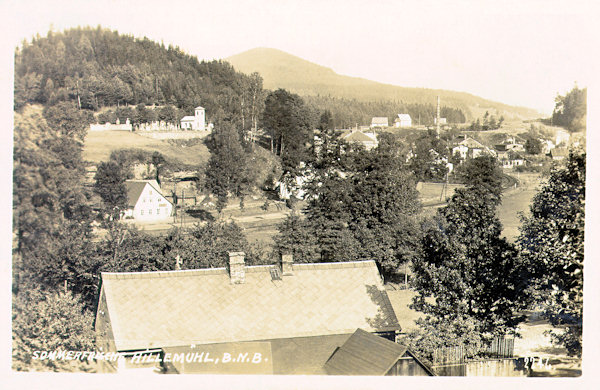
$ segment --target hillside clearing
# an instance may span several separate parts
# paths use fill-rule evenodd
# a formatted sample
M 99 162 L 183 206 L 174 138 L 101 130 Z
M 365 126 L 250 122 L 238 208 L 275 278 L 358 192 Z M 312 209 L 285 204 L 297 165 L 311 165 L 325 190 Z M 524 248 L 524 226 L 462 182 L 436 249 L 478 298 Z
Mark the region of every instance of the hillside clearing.
M 139 149 L 150 152 L 158 151 L 170 161 L 177 161 L 183 164 L 195 166 L 205 165 L 209 157 L 209 151 L 202 142 L 192 146 L 181 146 L 172 144 L 165 140 L 159 140 L 146 137 L 134 133 L 123 131 L 100 131 L 98 132 L 88 132 L 84 142 L 83 153 L 83 159 L 90 162 L 95 163 L 108 160 L 112 151 L 120 149 L 127 149 L 132 148 Z

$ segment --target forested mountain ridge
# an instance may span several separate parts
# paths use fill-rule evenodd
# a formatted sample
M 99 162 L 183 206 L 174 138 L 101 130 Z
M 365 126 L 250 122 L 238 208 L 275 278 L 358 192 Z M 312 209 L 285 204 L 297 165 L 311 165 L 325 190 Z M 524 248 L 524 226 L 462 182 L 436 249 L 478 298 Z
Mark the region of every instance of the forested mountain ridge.
M 487 100 L 469 93 L 435 89 L 403 87 L 375 82 L 361 78 L 339 75 L 331 69 L 310 62 L 279 50 L 267 48 L 255 48 L 242 53 L 231 56 L 225 59 L 238 70 L 246 73 L 257 72 L 263 77 L 265 89 L 285 88 L 302 96 L 312 96 L 354 99 L 361 101 L 394 101 L 406 104 L 435 104 L 436 98 L 439 94 L 443 105 L 463 110 L 469 120 L 481 114 L 486 110 L 498 110 L 498 115 L 528 119 L 539 117 L 539 113 L 532 109 L 512 106 Z
M 28 103 L 40 103 L 47 106 L 63 101 L 74 101 L 80 108 L 94 110 L 107 106 L 169 104 L 192 113 L 194 107 L 201 105 L 206 108 L 208 119 L 214 121 L 223 118 L 232 120 L 247 116 L 250 123 L 250 110 L 254 109 L 254 116 L 258 115 L 258 107 L 253 108 L 249 96 L 257 90 L 262 90 L 262 81 L 258 75 L 249 76 L 235 71 L 231 65 L 222 61 L 199 61 L 196 56 L 192 56 L 175 47 L 157 43 L 145 38 L 139 38 L 104 29 L 103 28 L 73 28 L 59 33 L 49 32 L 46 37 L 36 37 L 17 48 L 15 55 L 15 110 Z

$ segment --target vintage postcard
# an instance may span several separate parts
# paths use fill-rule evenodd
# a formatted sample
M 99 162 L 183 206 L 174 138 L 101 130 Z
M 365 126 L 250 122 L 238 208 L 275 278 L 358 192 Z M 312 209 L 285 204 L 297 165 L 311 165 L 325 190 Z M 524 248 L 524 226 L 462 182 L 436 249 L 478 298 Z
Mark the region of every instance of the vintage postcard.
M 438 386 L 442 382 L 521 386 L 559 386 L 565 378 L 582 387 L 594 376 L 594 345 L 590 320 L 596 313 L 593 255 L 592 207 L 586 201 L 594 171 L 586 127 L 593 125 L 593 112 L 588 113 L 588 86 L 593 97 L 592 17 L 597 10 L 586 2 L 490 1 L 261 1 L 83 2 L 79 1 L 3 3 L 9 66 L 5 74 L 11 86 L 5 110 L 12 136 L 6 137 L 7 183 L 11 183 L 5 234 L 10 314 L 9 373 L 17 387 L 36 381 L 75 381 L 86 386 L 128 382 L 234 387 L 373 388 L 413 383 L 421 387 Z

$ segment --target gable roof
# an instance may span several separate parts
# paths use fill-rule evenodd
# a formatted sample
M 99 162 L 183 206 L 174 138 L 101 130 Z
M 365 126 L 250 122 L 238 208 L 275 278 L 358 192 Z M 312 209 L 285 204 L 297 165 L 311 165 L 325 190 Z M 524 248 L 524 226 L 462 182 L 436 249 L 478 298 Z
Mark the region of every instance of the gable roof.
M 343 139 L 349 142 L 377 142 L 377 140 L 370 136 L 360 131 L 353 131 L 344 135 L 343 134 Z
M 335 263 L 293 264 L 293 276 L 283 276 L 281 281 L 273 281 L 270 272 L 273 266 L 245 266 L 245 284 L 231 284 L 229 274 L 225 268 L 176 271 L 122 273 L 102 273 L 102 290 L 105 296 L 115 344 L 118 351 L 185 345 L 247 341 L 351 333 L 359 327 L 371 331 L 388 331 L 399 330 L 400 326 L 384 288 L 375 261 L 366 261 Z
M 409 114 L 398 114 L 398 119 L 401 120 L 411 120 L 411 118 Z
M 128 207 L 135 207 L 146 185 L 150 185 L 157 192 L 162 195 L 162 192 L 156 180 L 126 180 L 125 185 L 126 185 L 128 200 Z
M 185 116 L 180 120 L 181 122 L 186 121 L 193 121 L 195 120 L 195 116 Z
M 482 149 L 486 148 L 484 145 L 477 141 L 471 138 L 467 138 L 458 143 L 458 145 L 462 145 L 466 146 L 471 149 L 471 148 L 476 149 Z
M 433 373 L 409 352 L 406 347 L 365 331 L 361 329 L 357 329 L 353 335 L 334 353 L 324 366 L 324 370 L 330 375 L 375 375 L 379 376 L 386 375 L 398 360 L 408 352 L 428 374 L 433 375 Z

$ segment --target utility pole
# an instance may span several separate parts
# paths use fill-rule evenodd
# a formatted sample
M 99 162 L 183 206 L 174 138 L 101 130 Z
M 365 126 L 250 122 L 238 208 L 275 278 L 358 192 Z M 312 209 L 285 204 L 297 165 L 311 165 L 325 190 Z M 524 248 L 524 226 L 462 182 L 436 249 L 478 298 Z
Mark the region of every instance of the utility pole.
M 440 135 L 440 98 L 438 94 L 437 99 L 437 104 L 436 123 L 436 132 L 438 139 Z

